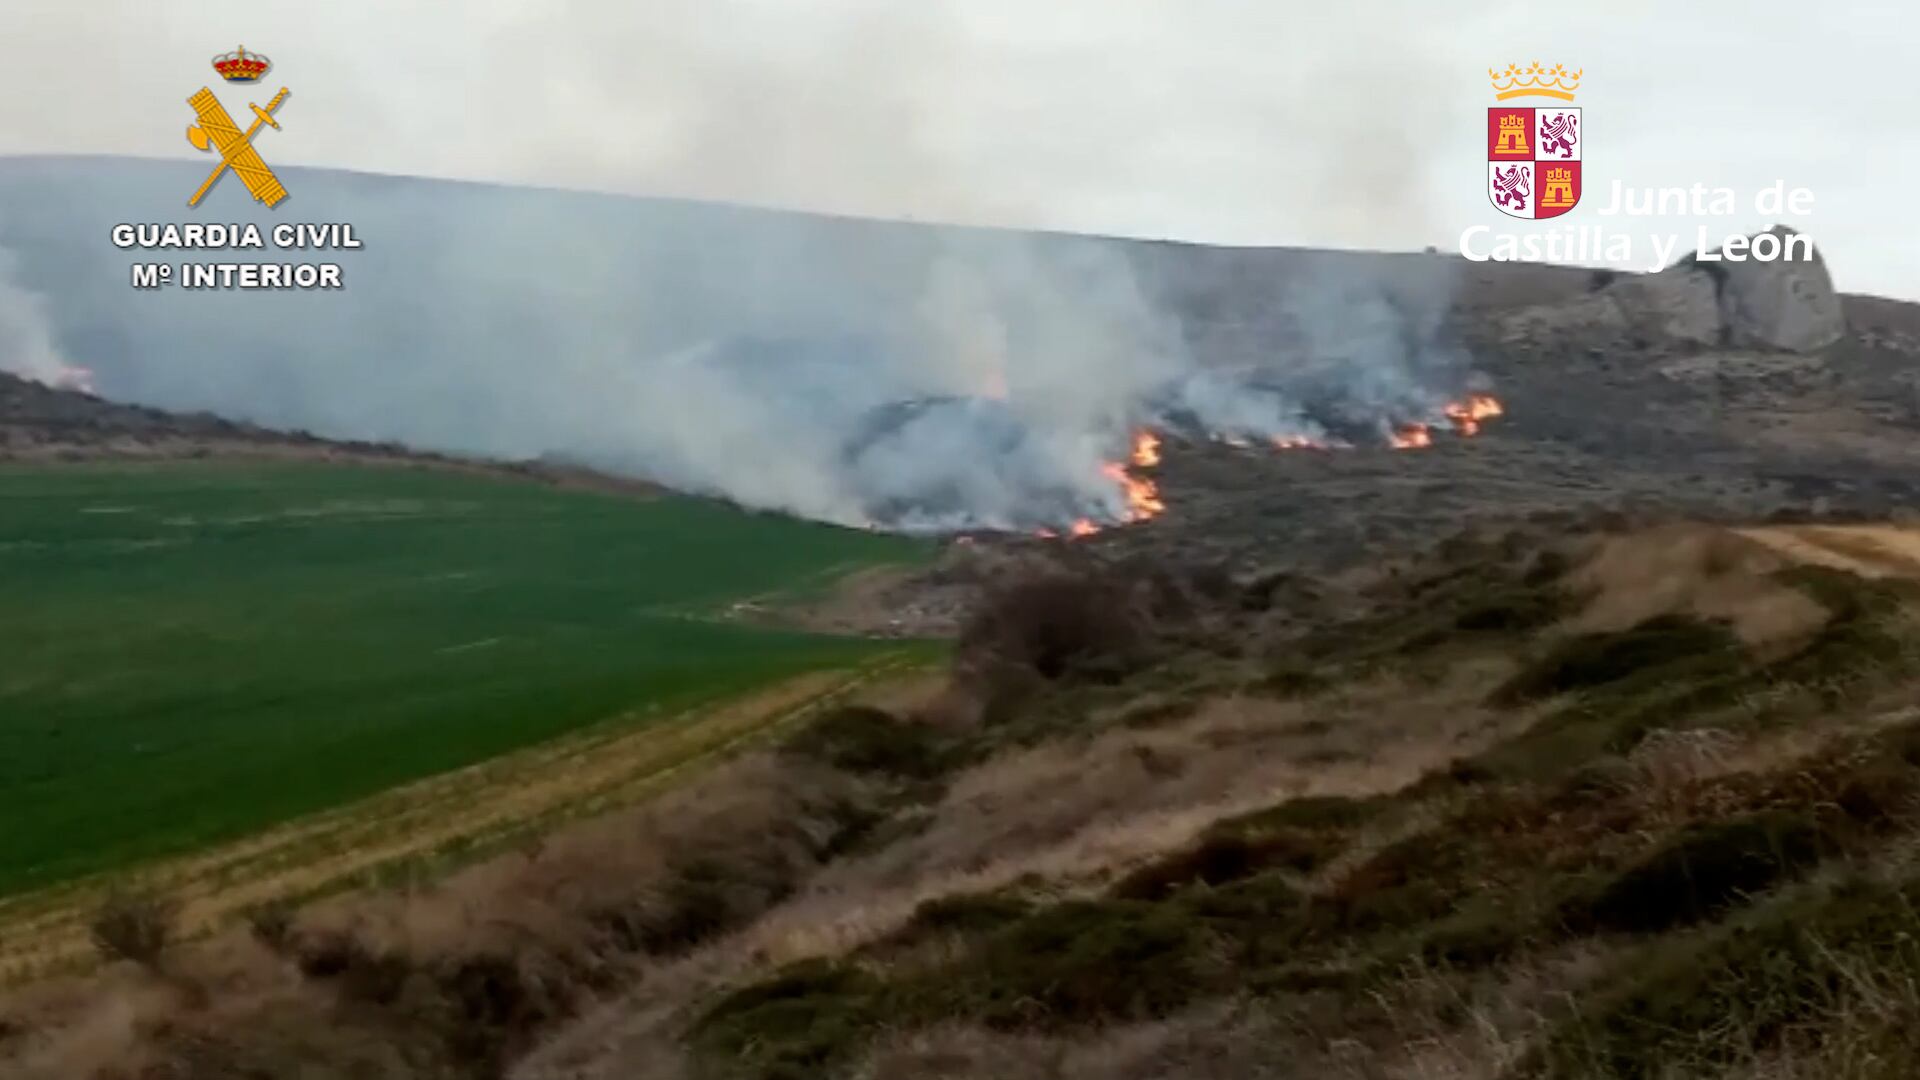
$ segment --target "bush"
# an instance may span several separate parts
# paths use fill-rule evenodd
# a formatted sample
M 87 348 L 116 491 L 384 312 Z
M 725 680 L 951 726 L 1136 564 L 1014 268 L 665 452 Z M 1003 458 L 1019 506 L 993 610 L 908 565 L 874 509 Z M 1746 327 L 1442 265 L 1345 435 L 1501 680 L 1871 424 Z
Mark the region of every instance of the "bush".
M 885 711 L 868 706 L 848 705 L 829 709 L 786 743 L 787 751 L 817 760 L 843 771 L 882 775 L 906 779 L 924 779 L 939 774 L 943 767 L 938 734 L 930 725 L 901 721 Z
M 1460 611 L 1454 618 L 1453 625 L 1455 629 L 1472 632 L 1517 633 L 1550 625 L 1562 616 L 1564 605 L 1556 595 L 1536 589 L 1517 588 L 1494 594 Z
M 776 856 L 724 858 L 712 855 L 694 855 L 676 864 L 655 902 L 643 908 L 610 909 L 599 914 L 594 920 L 613 935 L 620 948 L 656 955 L 678 955 L 738 927 L 792 893 L 798 869 Z
M 1517 673 L 1494 693 L 1495 701 L 1511 704 L 1540 699 L 1570 692 L 1609 686 L 1684 664 L 1694 666 L 1713 661 L 1745 658 L 1745 648 L 1726 624 L 1671 614 L 1650 618 L 1625 631 L 1576 635 L 1563 641 Z
M 128 960 L 150 969 L 159 969 L 165 951 L 174 934 L 177 904 L 153 893 L 114 891 L 105 898 L 89 924 L 90 937 L 99 953 L 108 960 Z
M 1218 972 L 1212 970 L 1205 923 L 1175 906 L 1117 901 L 1071 901 L 1053 905 L 988 936 L 962 974 L 967 1011 L 997 1026 L 1074 1024 L 1105 1020 L 1142 1019 L 1167 1015 L 1218 987 Z
M 1123 583 L 1087 576 L 1059 576 L 1024 580 L 990 594 L 962 628 L 958 645 L 961 657 L 995 658 L 1030 669 L 1049 681 L 1076 676 L 1111 682 L 1137 668 L 1144 660 L 1144 632 L 1130 608 Z
M 284 955 L 288 952 L 293 936 L 293 911 L 289 905 L 279 902 L 269 902 L 248 908 L 244 915 L 251 936 L 264 947 L 277 954 Z
M 1132 872 L 1115 885 L 1111 893 L 1117 898 L 1150 901 L 1164 899 L 1189 886 L 1200 885 L 1216 888 L 1275 869 L 1304 874 L 1316 870 L 1345 849 L 1354 831 L 1379 813 L 1384 801 L 1330 796 L 1314 796 L 1291 800 L 1261 811 L 1215 822 L 1192 844 L 1168 854 Z
M 1574 927 L 1651 933 L 1716 917 L 1751 895 L 1815 864 L 1830 847 L 1812 819 L 1785 811 L 1767 811 L 1740 818 L 1691 826 L 1599 888 L 1593 896 L 1570 902 L 1566 914 Z
M 694 1046 L 706 1058 L 724 1064 L 723 1075 L 761 1080 L 808 1080 L 830 1074 L 871 1038 L 879 1023 L 882 984 L 858 969 L 815 959 L 790 966 L 768 980 L 742 988 L 720 1000 L 697 1021 L 692 1032 Z
M 1913 881 L 1892 885 L 1854 878 L 1833 887 L 1794 889 L 1745 914 L 1687 938 L 1659 938 L 1642 949 L 1626 951 L 1514 1074 L 1518 1076 L 1593 1076 L 1653 1078 L 1680 1075 L 1673 1066 L 1686 1062 L 1685 1075 L 1723 1075 L 1725 1065 L 1752 1062 L 1753 1037 L 1776 1038 L 1795 1026 L 1810 1027 L 1848 1009 L 1848 999 L 1879 985 L 1906 987 L 1920 977 L 1919 887 Z M 1893 1077 L 1912 1074 L 1889 1061 L 1887 1071 L 1857 1074 Z
M 1332 681 L 1326 674 L 1303 662 L 1284 661 L 1277 664 L 1248 688 L 1254 694 L 1281 699 L 1306 698 L 1320 693 L 1333 686 Z
M 1132 872 L 1114 886 L 1113 895 L 1121 899 L 1162 900 L 1191 885 L 1216 887 L 1239 881 L 1270 869 L 1280 869 L 1306 874 L 1338 853 L 1345 844 L 1341 837 L 1295 828 L 1282 828 L 1253 836 L 1228 832 L 1210 833 L 1195 843 Z
M 918 905 L 912 917 L 895 940 L 914 940 L 940 933 L 977 934 L 995 930 L 1018 921 L 1033 910 L 1033 905 L 1017 897 L 997 893 L 961 894 L 929 899 Z

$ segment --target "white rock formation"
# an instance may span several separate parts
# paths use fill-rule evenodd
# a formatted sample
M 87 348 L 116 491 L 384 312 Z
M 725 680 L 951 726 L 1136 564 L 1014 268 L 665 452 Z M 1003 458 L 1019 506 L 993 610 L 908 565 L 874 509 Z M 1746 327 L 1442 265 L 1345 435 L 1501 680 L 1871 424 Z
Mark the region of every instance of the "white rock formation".
M 1817 249 L 1811 260 L 1684 261 L 1656 274 L 1621 278 L 1590 294 L 1566 302 L 1524 309 L 1506 318 L 1503 336 L 1510 341 L 1547 341 L 1577 336 L 1595 344 L 1623 339 L 1647 345 L 1692 348 L 1707 346 L 1806 353 L 1815 351 L 1840 339 L 1846 333 L 1842 304 Z M 1767 231 L 1785 243 L 1794 231 L 1778 225 Z

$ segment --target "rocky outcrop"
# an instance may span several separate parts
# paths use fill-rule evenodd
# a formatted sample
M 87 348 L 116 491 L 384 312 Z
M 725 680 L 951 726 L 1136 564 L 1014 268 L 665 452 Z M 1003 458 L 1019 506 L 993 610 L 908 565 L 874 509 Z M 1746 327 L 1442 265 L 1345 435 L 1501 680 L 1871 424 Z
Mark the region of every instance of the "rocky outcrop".
M 1758 348 L 1807 353 L 1838 341 L 1847 331 L 1841 303 L 1822 257 L 1815 248 L 1811 259 L 1704 263 L 1718 279 L 1720 309 L 1727 328 L 1728 344 L 1741 348 Z M 1782 225 L 1765 232 L 1784 244 L 1796 233 Z
M 1557 304 L 1527 308 L 1510 315 L 1503 323 L 1503 337 L 1510 342 L 1553 342 L 1576 338 L 1589 345 L 1623 342 L 1642 347 L 1691 349 L 1705 346 L 1804 353 L 1816 351 L 1839 340 L 1847 332 L 1842 306 L 1824 262 L 1815 249 L 1812 258 L 1732 261 L 1690 258 L 1656 274 L 1615 279 L 1585 296 Z M 1798 233 L 1781 225 L 1758 235 L 1773 237 L 1761 245 L 1785 244 Z

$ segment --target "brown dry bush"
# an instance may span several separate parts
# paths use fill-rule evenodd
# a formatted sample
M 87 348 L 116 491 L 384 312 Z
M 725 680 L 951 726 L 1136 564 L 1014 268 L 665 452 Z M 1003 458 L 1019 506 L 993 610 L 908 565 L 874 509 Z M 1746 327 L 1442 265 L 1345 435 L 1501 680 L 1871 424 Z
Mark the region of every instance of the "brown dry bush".
M 294 925 L 294 912 L 292 906 L 283 902 L 267 902 L 249 908 L 243 913 L 249 932 L 254 940 L 275 954 L 284 955 L 290 948 Z
M 1009 664 L 1029 670 L 1049 681 L 1076 676 L 1109 681 L 1137 668 L 1143 659 L 1146 635 L 1125 584 L 1116 578 L 1089 573 L 1077 575 L 1057 574 L 1019 580 L 990 593 L 962 629 L 957 650 L 960 663 L 966 666 Z
M 160 969 L 164 954 L 174 935 L 177 906 L 173 901 L 150 892 L 114 890 L 107 895 L 89 923 L 89 933 L 98 952 L 107 960 L 125 960 L 153 970 Z

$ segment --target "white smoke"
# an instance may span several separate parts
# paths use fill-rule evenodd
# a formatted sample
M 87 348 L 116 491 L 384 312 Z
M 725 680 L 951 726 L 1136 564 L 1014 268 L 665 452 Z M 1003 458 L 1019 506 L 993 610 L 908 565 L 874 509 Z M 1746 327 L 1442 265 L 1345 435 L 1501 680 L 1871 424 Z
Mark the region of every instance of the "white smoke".
M 67 363 L 58 347 L 44 297 L 16 284 L 17 256 L 0 246 L 0 371 L 55 387 L 89 389 L 85 370 Z
M 1392 421 L 1426 418 L 1460 380 L 1460 359 L 1435 343 L 1447 275 L 1422 272 L 1402 281 L 1302 253 L 1223 253 L 1071 237 L 897 225 L 711 206 L 283 169 L 300 220 L 351 222 L 366 248 L 340 252 L 122 252 L 106 242 L 113 222 L 178 220 L 177 201 L 198 182 L 196 165 L 92 161 L 0 164 L 0 203 L 46 208 L 0 234 L 21 256 L 16 286 L 0 294 L 0 329 L 11 369 L 52 381 L 66 368 L 48 326 L 68 327 L 109 397 L 345 438 L 396 440 L 426 449 L 509 458 L 555 455 L 822 521 L 913 529 L 1058 527 L 1079 518 L 1120 521 L 1128 505 L 1108 463 L 1125 459 L 1134 430 L 1146 424 L 1245 437 L 1359 437 Z M 128 282 L 134 260 L 275 261 L 304 258 L 339 261 L 347 287 L 333 292 L 134 290 Z M 229 199 L 226 213 L 266 223 L 269 212 Z

